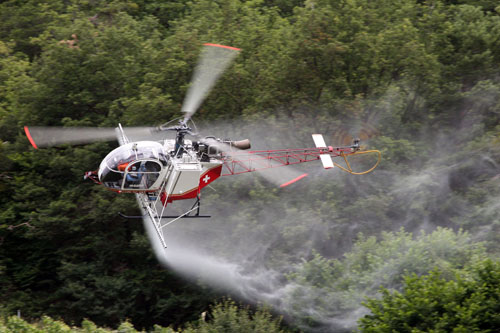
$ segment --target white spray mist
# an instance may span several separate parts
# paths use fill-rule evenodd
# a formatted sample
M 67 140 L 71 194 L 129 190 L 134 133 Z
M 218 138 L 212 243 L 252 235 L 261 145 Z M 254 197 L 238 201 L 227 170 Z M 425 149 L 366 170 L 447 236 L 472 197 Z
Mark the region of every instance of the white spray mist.
M 287 168 L 278 168 L 273 171 L 283 178 L 276 181 L 278 177 L 269 173 L 268 180 L 262 183 L 258 175 L 233 176 L 218 180 L 213 185 L 215 192 L 206 188 L 201 196 L 207 199 L 202 204 L 202 210 L 213 216 L 210 220 L 182 220 L 166 228 L 164 235 L 168 248 L 163 250 L 150 223 L 144 222 L 160 263 L 193 280 L 201 282 L 253 303 L 266 303 L 287 317 L 296 314 L 314 319 L 315 327 L 301 326 L 305 331 L 347 331 L 355 328 L 357 320 L 368 312 L 357 299 L 348 311 L 314 302 L 327 299 L 334 303 L 346 295 L 334 294 L 324 296 L 332 291 L 317 288 L 313 285 L 299 284 L 286 276 L 301 266 L 301 258 L 309 259 L 313 250 L 318 249 L 340 259 L 351 244 L 356 234 L 370 226 L 368 233 L 384 230 L 395 230 L 402 226 L 411 231 L 419 232 L 423 230 L 430 232 L 440 225 L 468 217 L 469 210 L 456 208 L 452 213 L 435 208 L 444 202 L 461 199 L 453 197 L 453 175 L 465 165 L 472 165 L 477 156 L 465 156 L 460 160 L 451 158 L 450 151 L 456 153 L 461 147 L 454 147 L 454 140 L 440 134 L 436 141 L 435 154 L 440 157 L 424 163 L 420 160 L 406 164 L 406 170 L 379 170 L 368 176 L 345 176 L 338 170 L 323 170 L 319 162 L 306 163 L 288 173 Z M 243 127 L 217 125 L 211 133 L 237 140 L 247 138 L 252 140 L 253 148 L 264 149 L 313 146 L 312 140 L 299 133 L 290 139 L 290 132 L 285 140 L 268 124 L 259 123 Z M 349 221 L 336 210 L 343 203 L 361 203 L 354 215 L 361 219 Z M 471 166 L 472 170 L 493 175 L 499 175 L 498 162 Z M 279 190 L 276 185 L 307 171 L 310 176 L 289 188 Z M 483 205 L 482 212 L 487 215 L 497 211 L 499 201 L 496 197 Z M 373 273 L 376 281 L 381 281 L 392 274 L 389 266 Z M 375 283 L 362 288 L 365 296 L 376 296 L 379 285 Z M 327 240 L 332 233 L 345 242 L 337 244 Z M 259 211 L 252 211 L 248 200 L 258 202 Z M 335 196 L 329 197 L 321 193 L 325 188 Z M 253 193 L 255 186 L 260 187 L 256 197 Z M 302 295 L 307 304 L 297 302 Z M 490 230 L 495 227 L 487 224 L 482 227 Z M 300 207 L 311 207 L 305 213 Z M 390 225 L 383 225 L 384 221 L 390 221 Z M 268 199 L 269 205 L 261 204 Z M 426 141 L 431 141 L 427 132 Z M 446 147 L 438 142 L 447 142 Z M 268 198 L 261 198 L 263 192 Z M 378 119 L 385 118 L 383 113 Z

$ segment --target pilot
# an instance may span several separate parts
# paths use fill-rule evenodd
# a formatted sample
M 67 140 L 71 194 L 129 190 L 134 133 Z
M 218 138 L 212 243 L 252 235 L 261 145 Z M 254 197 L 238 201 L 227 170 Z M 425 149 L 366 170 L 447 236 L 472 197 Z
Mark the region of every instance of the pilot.
M 140 163 L 136 163 L 136 164 L 131 166 L 126 176 L 126 180 L 128 184 L 139 184 L 142 178 L 143 174 L 142 172 L 146 171 L 145 166 L 141 165 L 138 169 L 137 165 Z

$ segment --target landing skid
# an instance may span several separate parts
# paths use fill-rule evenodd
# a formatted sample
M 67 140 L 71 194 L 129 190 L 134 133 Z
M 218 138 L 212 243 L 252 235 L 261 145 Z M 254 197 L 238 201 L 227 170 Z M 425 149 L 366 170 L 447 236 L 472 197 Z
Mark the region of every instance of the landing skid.
M 200 215 L 200 209 L 201 203 L 200 196 L 198 195 L 195 202 L 191 208 L 191 209 L 180 215 L 162 215 L 166 207 L 159 199 L 159 196 L 155 196 L 153 201 L 150 196 L 141 193 L 135 195 L 140 205 L 143 215 L 139 216 L 131 216 L 119 213 L 120 216 L 127 219 L 142 219 L 146 223 L 151 223 L 154 227 L 159 238 L 164 248 L 167 248 L 163 232 L 163 228 L 182 218 L 209 218 L 212 216 L 204 215 Z M 164 219 L 172 219 L 169 221 L 163 224 Z
M 165 218 L 211 218 L 211 216 L 207 215 L 166 215 L 168 216 L 164 216 L 158 217 L 162 219 Z M 119 211 L 118 215 L 123 218 L 128 219 L 143 219 L 148 216 L 146 215 L 138 216 L 134 216 L 126 215 L 120 212 Z

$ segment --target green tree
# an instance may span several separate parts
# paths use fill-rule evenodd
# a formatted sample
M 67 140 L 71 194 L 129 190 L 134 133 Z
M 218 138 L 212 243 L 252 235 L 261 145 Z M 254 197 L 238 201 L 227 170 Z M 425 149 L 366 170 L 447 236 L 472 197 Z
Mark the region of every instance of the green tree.
M 470 268 L 458 275 L 452 280 L 444 278 L 438 269 L 428 275 L 420 276 L 412 275 L 405 278 L 403 290 L 399 292 L 382 289 L 382 299 L 369 299 L 365 304 L 372 312 L 359 320 L 361 332 L 495 332 L 500 324 L 500 261 L 483 260 L 472 264 Z
M 498 41 L 499 17 L 488 1 L 349 0 L 287 1 L 156 1 L 152 0 L 78 1 L 3 1 L 0 6 L 0 301 L 7 314 L 19 309 L 29 318 L 40 318 L 44 313 L 76 323 L 87 317 L 101 325 L 117 327 L 125 317 L 142 330 L 155 324 L 178 325 L 199 315 L 215 295 L 209 289 L 184 280 L 156 264 L 140 224 L 118 218 L 118 211 L 136 215 L 134 197 L 118 196 L 80 180 L 84 171 L 93 170 L 114 145 L 103 144 L 33 150 L 21 130 L 24 125 L 102 126 L 158 124 L 177 116 L 202 44 L 208 42 L 239 46 L 243 51 L 200 109 L 195 120 L 242 119 L 239 133 L 257 132 L 253 138 L 260 147 L 302 146 L 310 140 L 310 132 L 326 133 L 328 144 L 341 145 L 342 134 L 368 123 L 373 133 L 382 135 L 370 142 L 385 153 L 378 172 L 364 177 L 345 177 L 335 170 L 326 177 L 311 173 L 307 179 L 283 190 L 256 176 L 215 183 L 216 192 L 207 191 L 203 198 L 221 218 L 213 223 L 228 234 L 208 240 L 219 256 L 232 257 L 236 243 L 275 269 L 290 272 L 290 264 L 308 258 L 290 274 L 296 300 L 288 299 L 299 322 L 317 323 L 321 319 L 304 310 L 316 300 L 321 312 L 335 316 L 358 308 L 361 299 L 379 285 L 401 285 L 401 276 L 414 271 L 421 275 L 438 265 L 447 277 L 484 250 L 466 233 L 454 233 L 445 228 L 415 239 L 407 232 L 380 234 L 382 230 L 397 230 L 402 223 L 413 227 L 438 225 L 469 230 L 498 252 L 498 243 L 499 85 L 495 70 L 500 62 Z M 200 234 L 201 224 L 191 224 L 192 232 Z M 360 230 L 367 236 L 353 241 Z M 255 250 L 257 240 L 267 245 Z
M 307 327 L 311 325 L 334 325 L 333 329 L 342 330 L 350 327 L 346 321 L 340 326 L 334 326 L 338 319 L 342 319 L 347 313 L 351 313 L 353 318 L 360 314 L 359 305 L 364 298 L 374 296 L 379 286 L 397 289 L 401 288 L 404 282 L 404 276 L 410 274 L 424 274 L 436 267 L 440 269 L 442 276 L 451 277 L 464 268 L 485 256 L 484 248 L 480 244 L 474 243 L 468 234 L 462 232 L 456 233 L 448 229 L 439 229 L 429 234 L 423 234 L 414 240 L 412 234 L 402 231 L 397 233 L 383 232 L 381 240 L 377 241 L 376 237 L 365 237 L 361 235 L 350 252 L 345 253 L 343 259 L 327 259 L 317 253 L 310 259 L 297 266 L 296 270 L 288 276 L 295 286 L 287 301 L 300 325 Z M 310 304 L 315 304 L 315 311 L 308 311 Z
M 247 308 L 243 308 L 239 306 L 231 300 L 227 300 L 213 306 L 209 314 L 203 313 L 211 319 L 205 320 L 205 318 L 200 319 L 196 324 L 188 326 L 186 329 L 182 330 L 183 333 L 214 333 L 225 332 L 229 333 L 236 332 L 286 332 L 281 327 L 281 319 L 273 319 L 268 310 L 261 308 L 254 312 Z
M 0 30 L 0 40 L 15 43 L 14 51 L 19 51 L 27 55 L 32 59 L 40 54 L 41 50 L 40 46 L 32 42 L 31 38 L 36 37 L 57 22 L 68 24 L 67 17 L 61 15 L 66 9 L 65 3 L 60 1 L 44 1 L 30 0 L 28 1 L 3 1 L 0 4 Z
M 257 310 L 252 310 L 248 307 L 243 307 L 230 300 L 226 300 L 212 306 L 209 311 L 202 312 L 200 320 L 185 324 L 186 328 L 179 327 L 176 331 L 170 327 L 163 327 L 155 324 L 151 332 L 156 333 L 204 333 L 211 332 L 215 333 L 224 332 L 230 333 L 235 332 L 276 332 L 283 333 L 288 331 L 282 327 L 281 318 L 275 319 L 267 308 L 259 306 Z M 46 316 L 37 321 L 30 323 L 25 320 L 18 317 L 11 316 L 6 318 L 0 316 L 0 331 L 4 333 L 17 333 L 21 332 L 32 333 L 43 333 L 47 332 L 60 333 L 96 333 L 117 332 L 130 333 L 145 332 L 136 330 L 133 325 L 128 321 L 121 322 L 117 329 L 113 330 L 99 327 L 91 321 L 86 319 L 82 321 L 81 327 L 70 327 L 60 320 L 55 320 Z
M 18 92 L 36 87 L 36 83 L 30 75 L 31 64 L 25 55 L 21 53 L 15 53 L 12 49 L 14 43 L 5 43 L 0 40 L 0 140 L 14 142 L 18 132 L 19 120 L 22 116 L 22 109 L 27 96 L 24 96 Z

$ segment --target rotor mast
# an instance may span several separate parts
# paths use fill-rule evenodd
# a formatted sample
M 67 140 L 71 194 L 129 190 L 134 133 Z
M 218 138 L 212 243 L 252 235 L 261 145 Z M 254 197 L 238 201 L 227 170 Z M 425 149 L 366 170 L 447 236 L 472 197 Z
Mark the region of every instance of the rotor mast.
M 175 151 L 174 156 L 182 156 L 182 155 L 184 151 L 184 138 L 186 134 L 193 134 L 190 127 L 188 127 L 184 119 L 183 121 L 181 121 L 179 126 L 176 126 L 176 128 L 177 134 L 176 132 Z

